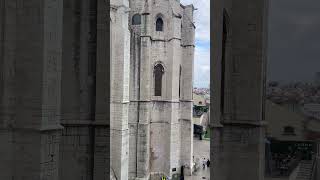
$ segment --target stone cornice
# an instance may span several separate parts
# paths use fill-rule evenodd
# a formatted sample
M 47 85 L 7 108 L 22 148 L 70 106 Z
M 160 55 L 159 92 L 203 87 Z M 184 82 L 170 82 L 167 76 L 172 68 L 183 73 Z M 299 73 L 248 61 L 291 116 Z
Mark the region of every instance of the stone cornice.
M 151 41 L 156 41 L 169 42 L 173 40 L 177 40 L 181 41 L 181 38 L 173 37 L 169 39 L 153 39 L 152 36 L 148 35 L 143 35 L 139 37 L 143 38 L 141 37 L 147 37 L 148 38 L 149 37 Z
M 173 37 L 169 39 L 153 39 L 152 36 L 148 35 L 141 35 L 140 37 L 142 38 L 147 37 L 145 38 L 150 38 L 150 40 L 154 42 L 158 41 L 163 42 L 171 42 L 173 40 L 177 40 L 181 42 L 182 39 L 181 38 Z M 195 47 L 195 45 L 193 44 L 185 44 L 187 45 L 180 44 L 181 47 Z
M 129 13 L 130 12 L 130 8 L 124 5 L 120 5 L 116 6 L 117 5 L 111 5 L 110 3 L 110 10 L 114 11 L 118 11 L 119 9 L 123 8 L 125 13 Z
M 189 45 L 181 45 L 181 47 L 195 47 L 195 45 L 191 45 L 193 44 Z
M 64 129 L 64 127 L 60 125 L 53 125 L 51 126 L 34 127 L 30 127 L 26 128 L 18 127 L 4 128 L 0 128 L 0 130 L 16 131 L 27 132 L 33 132 L 50 131 L 59 131 L 63 129 Z
M 193 102 L 193 100 L 178 100 L 180 101 L 174 100 L 132 100 L 129 102 L 170 102 L 174 103 L 187 102 Z
M 62 126 L 69 127 L 76 127 L 91 126 L 98 127 L 96 126 L 102 127 L 100 126 L 105 127 L 110 127 L 110 124 L 108 124 L 104 122 L 98 122 L 101 121 L 100 119 L 99 121 L 85 122 L 77 122 L 75 121 L 70 123 L 66 123 L 62 124 Z
M 267 122 L 265 121 L 248 120 L 247 120 L 225 120 L 221 121 L 221 124 L 225 126 L 227 125 L 232 126 L 257 126 L 255 127 L 267 126 Z

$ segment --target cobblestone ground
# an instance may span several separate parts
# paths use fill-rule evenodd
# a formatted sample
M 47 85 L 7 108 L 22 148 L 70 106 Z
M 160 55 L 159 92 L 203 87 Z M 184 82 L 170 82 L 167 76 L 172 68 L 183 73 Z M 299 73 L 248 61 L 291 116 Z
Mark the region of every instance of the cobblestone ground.
M 199 140 L 199 137 L 194 137 L 193 142 L 194 158 L 196 162 L 197 157 L 200 160 L 200 166 L 198 170 L 191 176 L 185 176 L 185 180 L 197 180 L 206 179 L 206 180 L 210 179 L 210 172 L 209 168 L 206 167 L 204 170 L 202 167 L 202 162 L 201 160 L 204 158 L 209 159 L 210 151 L 210 141 L 208 140 Z

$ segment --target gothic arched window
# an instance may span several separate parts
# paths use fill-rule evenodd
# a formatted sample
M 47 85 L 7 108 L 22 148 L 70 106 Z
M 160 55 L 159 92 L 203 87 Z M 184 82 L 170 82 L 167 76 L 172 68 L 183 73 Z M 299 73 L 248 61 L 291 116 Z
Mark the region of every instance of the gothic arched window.
M 162 18 L 158 17 L 160 18 L 157 18 L 156 23 L 156 31 L 163 31 L 163 22 Z
M 179 99 L 181 96 L 181 77 L 182 69 L 180 64 L 179 77 Z
M 154 68 L 154 95 L 157 96 L 161 96 L 162 92 L 161 93 L 162 89 L 162 78 L 164 71 L 164 69 L 162 65 L 161 64 L 157 64 Z
M 228 15 L 225 9 L 223 11 L 223 24 L 222 31 L 223 29 L 222 40 L 222 49 L 221 66 L 221 88 L 220 99 L 221 97 L 220 104 L 220 110 L 221 114 L 224 114 L 225 98 L 225 74 L 226 66 L 225 68 L 226 62 L 226 43 L 228 35 L 228 31 L 229 19 Z
M 141 23 L 141 16 L 139 14 L 135 14 L 134 16 L 133 14 L 132 21 L 132 25 L 140 25 Z

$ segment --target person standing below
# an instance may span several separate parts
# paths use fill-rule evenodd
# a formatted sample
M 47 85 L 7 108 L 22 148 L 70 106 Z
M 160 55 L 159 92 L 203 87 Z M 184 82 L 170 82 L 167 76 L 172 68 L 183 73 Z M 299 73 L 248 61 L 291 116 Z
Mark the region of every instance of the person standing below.
M 184 166 L 181 166 L 181 171 L 180 180 L 184 180 Z
M 203 159 L 203 169 L 205 169 L 206 165 L 206 161 L 204 157 Z
M 210 164 L 210 160 L 208 159 L 206 163 L 207 163 L 207 167 L 209 168 Z

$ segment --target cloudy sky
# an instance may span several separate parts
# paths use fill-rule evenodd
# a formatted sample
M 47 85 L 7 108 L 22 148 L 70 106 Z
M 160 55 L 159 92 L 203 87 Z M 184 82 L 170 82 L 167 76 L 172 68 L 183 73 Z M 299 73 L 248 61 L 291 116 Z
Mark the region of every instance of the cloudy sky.
M 320 72 L 320 0 L 270 0 L 269 17 L 269 26 L 268 59 L 268 72 L 267 76 L 269 80 L 275 80 L 284 82 L 293 81 L 313 81 L 315 72 Z M 196 24 L 196 42 L 194 76 L 194 87 L 208 87 L 210 79 L 209 72 L 210 74 L 210 0 L 181 0 L 181 3 L 185 5 L 193 3 L 198 10 L 196 10 L 194 20 Z
M 320 71 L 320 0 L 271 0 L 269 16 L 269 26 L 268 69 L 268 78 L 271 80 L 275 80 L 287 82 L 290 81 L 313 81 L 315 72 Z
M 180 0 L 183 5 L 193 4 L 197 9 L 194 13 L 194 20 L 196 27 L 196 46 L 195 50 L 194 73 L 194 87 L 207 87 L 209 86 L 210 78 L 210 0 Z

